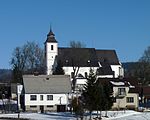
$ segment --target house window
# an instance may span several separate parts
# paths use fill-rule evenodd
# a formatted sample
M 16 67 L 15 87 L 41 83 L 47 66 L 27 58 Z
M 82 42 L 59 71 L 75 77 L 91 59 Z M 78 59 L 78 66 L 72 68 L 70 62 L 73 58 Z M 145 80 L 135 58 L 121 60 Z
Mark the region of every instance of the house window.
M 40 100 L 43 101 L 43 95 L 40 95 Z
M 128 97 L 126 98 L 127 102 L 128 103 L 133 103 L 134 101 L 134 97 Z
M 52 105 L 47 105 L 47 108 L 52 108 L 54 106 Z
M 53 100 L 53 95 L 47 95 L 47 100 Z
M 125 88 L 118 88 L 118 95 L 126 95 L 126 93 Z
M 30 100 L 32 101 L 33 99 L 33 101 L 37 100 L 37 96 L 35 95 L 30 95 Z
M 33 105 L 31 106 L 29 107 L 31 108 L 36 108 L 38 106 Z
M 54 48 L 52 44 L 51 46 L 51 50 L 55 49 Z

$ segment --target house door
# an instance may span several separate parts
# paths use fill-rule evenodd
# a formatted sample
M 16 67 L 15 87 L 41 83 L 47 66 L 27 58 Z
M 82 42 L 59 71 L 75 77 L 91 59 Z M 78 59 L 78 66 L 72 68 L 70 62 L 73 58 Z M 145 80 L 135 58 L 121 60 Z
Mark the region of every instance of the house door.
M 66 105 L 57 105 L 57 112 L 65 112 L 66 110 Z
M 44 106 L 40 106 L 40 109 L 41 113 L 44 113 Z

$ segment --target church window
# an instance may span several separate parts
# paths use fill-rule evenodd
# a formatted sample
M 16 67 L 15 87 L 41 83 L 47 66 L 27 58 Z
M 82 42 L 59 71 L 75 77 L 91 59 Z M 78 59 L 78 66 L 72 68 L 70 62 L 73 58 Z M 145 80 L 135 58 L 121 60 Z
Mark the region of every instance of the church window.
M 54 50 L 54 48 L 52 44 L 51 46 L 51 50 Z

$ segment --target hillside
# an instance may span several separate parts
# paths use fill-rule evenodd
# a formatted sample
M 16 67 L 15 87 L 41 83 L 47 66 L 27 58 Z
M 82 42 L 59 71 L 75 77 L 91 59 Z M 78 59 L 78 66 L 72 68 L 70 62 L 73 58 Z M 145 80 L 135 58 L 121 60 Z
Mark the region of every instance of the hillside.
M 139 63 L 137 62 L 125 62 L 123 63 L 122 64 L 123 67 L 126 71 L 132 68 Z
M 9 82 L 11 80 L 12 76 L 12 70 L 8 69 L 0 69 L 0 82 Z

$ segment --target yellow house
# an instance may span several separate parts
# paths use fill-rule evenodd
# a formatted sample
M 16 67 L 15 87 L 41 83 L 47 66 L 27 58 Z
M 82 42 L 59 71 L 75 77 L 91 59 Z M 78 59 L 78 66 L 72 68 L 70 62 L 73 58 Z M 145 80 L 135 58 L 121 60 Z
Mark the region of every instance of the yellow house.
M 133 85 L 132 87 L 128 81 L 127 83 L 124 81 L 118 82 L 110 81 L 113 86 L 113 95 L 115 99 L 114 98 L 114 102 L 112 108 L 113 109 L 137 109 L 139 104 L 139 94 L 137 93 L 131 92 L 130 89 L 135 87 Z
M 112 109 L 118 109 L 116 110 L 123 109 L 137 109 L 139 105 L 139 94 L 140 93 L 136 92 L 135 87 L 137 86 L 133 86 L 136 84 L 133 84 L 133 81 L 128 80 L 124 78 L 120 79 L 122 78 L 99 78 L 99 81 L 102 83 L 109 82 L 110 86 L 111 84 L 112 92 L 113 92 L 112 95 L 114 99 L 114 100 L 113 104 Z

